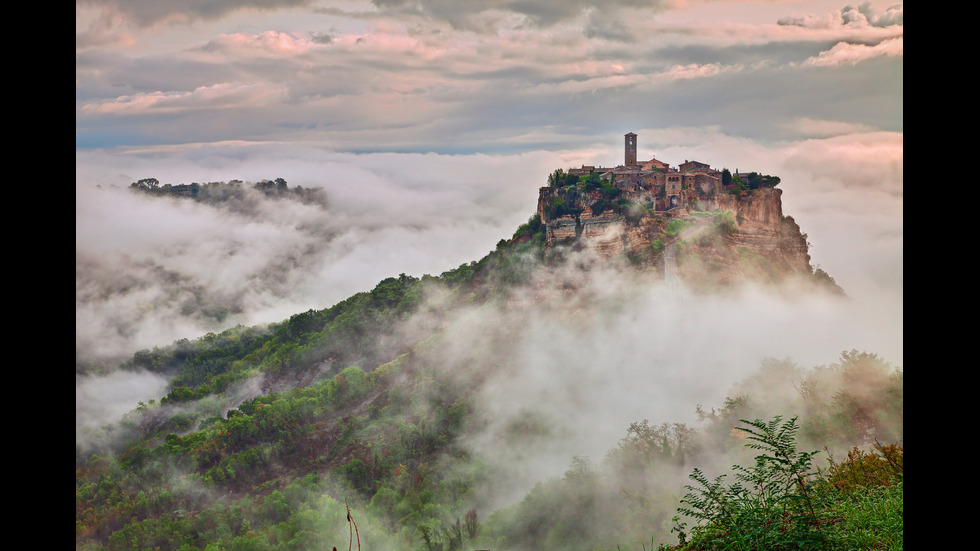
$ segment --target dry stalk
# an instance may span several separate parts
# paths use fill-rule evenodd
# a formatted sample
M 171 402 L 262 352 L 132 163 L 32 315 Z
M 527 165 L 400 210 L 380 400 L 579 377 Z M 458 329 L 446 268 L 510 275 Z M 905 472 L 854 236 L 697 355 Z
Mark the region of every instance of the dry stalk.
M 347 518 L 351 532 L 349 547 L 349 551 L 351 551 L 354 538 L 354 535 L 357 534 L 358 551 L 360 551 L 359 533 L 357 531 L 356 523 L 353 518 L 351 514 L 348 501 L 345 498 L 345 503 L 347 510 Z

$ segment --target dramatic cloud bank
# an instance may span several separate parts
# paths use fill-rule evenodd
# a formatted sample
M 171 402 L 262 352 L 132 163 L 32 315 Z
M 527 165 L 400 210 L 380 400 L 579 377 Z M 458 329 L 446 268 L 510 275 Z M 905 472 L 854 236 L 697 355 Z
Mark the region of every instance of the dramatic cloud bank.
M 184 14 L 187 22 L 138 29 L 140 22 L 161 19 L 142 4 L 87 2 L 76 6 L 76 146 L 84 148 L 241 141 L 310 144 L 351 151 L 519 152 L 537 148 L 550 150 L 591 142 L 596 136 L 629 128 L 714 125 L 728 133 L 756 137 L 784 137 L 786 119 L 842 120 L 888 131 L 901 131 L 903 32 L 901 7 L 877 8 L 870 5 L 802 14 L 798 4 L 767 3 L 768 23 L 718 19 L 706 10 L 671 10 L 671 3 L 625 2 L 598 7 L 589 2 L 405 3 L 322 3 L 257 12 L 238 2 L 236 11 L 214 3 L 205 22 L 193 7 L 167 3 L 166 11 Z

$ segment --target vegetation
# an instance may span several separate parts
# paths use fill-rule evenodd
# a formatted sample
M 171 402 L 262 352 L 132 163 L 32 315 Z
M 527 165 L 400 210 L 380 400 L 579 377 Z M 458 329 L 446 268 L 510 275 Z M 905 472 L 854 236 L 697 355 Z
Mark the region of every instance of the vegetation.
M 541 481 L 516 505 L 480 515 L 475 492 L 497 475 L 459 444 L 459 437 L 479 428 L 473 400 L 474 377 L 450 375 L 487 368 L 462 364 L 447 370 L 432 367 L 442 341 L 430 339 L 369 372 L 353 365 L 309 386 L 261 395 L 176 433 L 165 427 L 131 440 L 123 450 L 76 457 L 76 547 L 80 549 L 318 549 L 348 542 L 344 500 L 349 500 L 362 546 L 410 549 L 541 549 L 610 548 L 618 542 L 638 548 L 640 542 L 666 542 L 672 527 L 688 532 L 683 522 L 703 521 L 675 549 L 708 549 L 758 545 L 846 546 L 848 542 L 891 541 L 901 547 L 901 445 L 878 446 L 869 452 L 863 443 L 892 435 L 901 441 L 901 374 L 870 353 L 843 352 L 840 363 L 803 371 L 787 360 L 766 360 L 756 375 L 745 380 L 719 410 L 698 410 L 703 425 L 632 423 L 618 446 L 600 463 L 576 457 L 562 478 Z M 728 486 L 703 474 L 722 457 L 729 458 L 732 443 L 749 441 L 764 453 L 752 466 L 734 469 L 740 486 Z M 796 442 L 819 439 L 830 448 L 848 449 L 847 459 L 815 473 L 811 468 L 815 451 L 798 452 Z M 731 431 L 737 419 L 775 409 L 801 412 L 788 422 L 743 421 L 739 431 Z M 681 500 L 679 479 L 694 466 L 689 496 Z M 135 413 L 144 420 L 173 405 L 157 404 Z M 687 506 L 688 519 L 672 521 L 673 509 Z M 728 509 L 710 505 L 713 495 Z M 794 396 L 778 403 L 773 396 Z
M 742 182 L 740 178 L 736 176 L 732 179 L 731 183 L 731 187 L 727 188 L 726 193 L 733 195 L 742 195 L 748 192 L 749 190 L 748 186 Z
M 518 227 L 512 238 L 513 240 L 524 239 L 532 239 L 543 234 L 543 225 L 540 216 L 537 214 L 533 214 L 526 223 Z
M 577 216 L 583 212 L 586 206 L 590 208 L 593 216 L 597 216 L 608 210 L 627 216 L 634 225 L 646 211 L 631 201 L 620 199 L 622 190 L 611 182 L 603 180 L 594 172 L 584 176 L 567 174 L 561 169 L 557 169 L 548 176 L 548 187 L 550 191 L 543 209 L 546 218 L 550 221 L 565 215 Z
M 725 474 L 710 480 L 697 468 L 689 477 L 697 484 L 685 486 L 689 491 L 680 502 L 689 506 L 677 508 L 679 512 L 704 523 L 694 526 L 690 541 L 686 541 L 686 523 L 674 518 L 681 542 L 675 546 L 661 545 L 659 550 L 784 549 L 842 550 L 859 549 L 903 549 L 903 448 L 895 443 L 886 447 L 877 443 L 871 453 L 854 447 L 845 462 L 837 463 L 830 459 L 830 468 L 824 472 L 814 471 L 811 464 L 816 451 L 802 453 L 796 449 L 797 417 L 785 422 L 777 415 L 770 422 L 741 420 L 747 448 L 762 450 L 751 467 L 734 466 L 736 484 L 724 484 Z
M 727 235 L 732 235 L 736 233 L 736 229 L 734 217 L 730 211 L 724 211 L 722 212 L 718 212 L 714 214 L 713 218 L 715 226 L 720 229 L 722 234 Z
M 750 190 L 754 190 L 762 188 L 774 188 L 779 184 L 781 180 L 778 176 L 762 175 L 756 172 L 751 172 L 747 175 L 745 183 Z
M 833 277 L 821 268 L 818 266 L 813 268 L 812 273 L 812 279 L 817 285 L 835 294 L 844 296 L 844 292 L 836 282 Z
M 464 490 L 480 477 L 480 468 L 454 447 L 455 439 L 464 427 L 470 406 L 464 393 L 437 391 L 449 384 L 427 371 L 415 373 L 415 393 L 408 395 L 390 385 L 394 369 L 413 370 L 412 360 L 405 358 L 367 374 L 352 365 L 334 377 L 310 386 L 257 397 L 181 436 L 171 433 L 158 439 L 146 438 L 118 456 L 92 456 L 78 463 L 76 483 L 76 538 L 80 543 L 102 541 L 107 549 L 132 548 L 204 549 L 211 545 L 234 548 L 247 544 L 265 549 L 307 549 L 346 539 L 346 528 L 337 522 L 342 506 L 327 494 L 357 496 L 361 538 L 373 542 L 387 540 L 390 528 L 412 529 L 420 523 L 451 516 L 449 511 L 463 508 Z M 441 453 L 454 453 L 461 469 L 468 464 L 469 473 L 446 476 L 431 467 Z M 218 505 L 206 497 L 210 493 L 242 496 L 229 505 Z M 362 415 L 349 414 L 366 403 L 374 404 Z M 388 402 L 377 398 L 383 388 Z
M 698 410 L 703 424 L 698 429 L 677 423 L 652 424 L 646 421 L 631 424 L 623 441 L 599 464 L 576 457 L 563 477 L 538 483 L 519 504 L 491 515 L 494 528 L 503 534 L 500 549 L 651 549 L 674 550 L 717 549 L 900 549 L 902 545 L 902 446 L 898 443 L 879 445 L 874 442 L 891 434 L 901 441 L 901 421 L 891 417 L 891 429 L 881 425 L 857 440 L 848 439 L 850 419 L 837 415 L 850 409 L 840 399 L 827 402 L 800 395 L 795 389 L 804 381 L 854 377 L 854 369 L 899 374 L 871 353 L 843 352 L 840 364 L 803 371 L 787 360 L 765 359 L 757 373 L 740 383 L 720 409 Z M 841 431 L 821 442 L 813 431 L 823 413 L 835 418 Z M 766 415 L 779 410 L 799 412 L 788 420 L 778 413 L 765 422 L 745 420 L 747 415 Z M 897 407 L 901 396 L 893 392 L 895 381 L 878 389 L 890 395 L 891 407 Z M 728 484 L 727 475 L 711 476 L 728 460 L 736 482 Z M 847 460 L 835 462 L 831 449 L 846 450 Z M 825 448 L 828 468 L 819 468 L 819 446 Z M 852 386 L 834 392 L 839 398 L 853 391 Z M 687 494 L 681 495 L 684 473 L 688 473 Z M 868 547 L 853 547 L 856 541 L 866 542 Z M 668 546 L 668 537 L 680 542 Z
M 724 169 L 722 173 L 722 184 L 726 189 L 726 193 L 737 195 L 745 194 L 758 189 L 775 187 L 782 181 L 778 176 L 762 175 L 756 172 L 752 172 L 746 175 L 743 181 L 742 176 L 733 176 L 728 169 Z
M 692 226 L 692 220 L 683 218 L 671 218 L 666 221 L 666 225 L 663 234 L 669 238 L 678 236 L 686 229 Z
M 155 178 L 144 178 L 130 184 L 130 190 L 155 196 L 191 199 L 200 202 L 229 205 L 246 201 L 248 190 L 254 190 L 268 197 L 293 199 L 306 203 L 326 204 L 326 197 L 321 189 L 304 188 L 300 186 L 289 188 L 285 179 L 264 180 L 248 185 L 241 181 L 200 183 L 180 184 L 174 185 L 169 183 L 163 185 Z
M 680 507 L 678 511 L 696 519 L 708 522 L 695 532 L 695 546 L 713 546 L 720 532 L 724 541 L 718 547 L 742 549 L 773 549 L 806 547 L 811 541 L 819 546 L 825 543 L 817 527 L 818 522 L 808 487 L 811 474 L 811 459 L 818 452 L 799 452 L 796 448 L 797 417 L 783 424 L 779 415 L 768 422 L 742 420 L 741 430 L 749 441 L 745 446 L 765 452 L 755 457 L 755 465 L 747 468 L 736 465 L 734 469 L 738 482 L 727 486 L 723 484 L 724 474 L 710 481 L 698 468 L 689 476 L 697 486 L 685 486 L 690 492 L 680 501 L 690 507 Z

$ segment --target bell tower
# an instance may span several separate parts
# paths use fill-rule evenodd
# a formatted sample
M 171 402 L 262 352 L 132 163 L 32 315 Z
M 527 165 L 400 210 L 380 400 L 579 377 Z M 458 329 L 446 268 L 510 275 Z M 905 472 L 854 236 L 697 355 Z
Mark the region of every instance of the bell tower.
M 625 135 L 625 166 L 637 165 L 637 150 L 636 141 L 637 135 L 631 132 L 626 134 Z

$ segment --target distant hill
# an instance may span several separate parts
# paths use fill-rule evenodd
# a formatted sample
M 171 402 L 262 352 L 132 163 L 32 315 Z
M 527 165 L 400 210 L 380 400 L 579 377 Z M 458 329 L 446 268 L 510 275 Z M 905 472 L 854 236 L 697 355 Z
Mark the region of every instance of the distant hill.
M 130 190 L 154 196 L 184 198 L 214 205 L 231 205 L 245 201 L 249 190 L 257 191 L 267 197 L 291 199 L 307 203 L 327 204 L 324 192 L 319 189 L 309 189 L 298 186 L 290 189 L 283 177 L 249 184 L 236 179 L 228 182 L 217 182 L 181 184 L 160 184 L 156 178 L 144 178 L 130 184 Z

